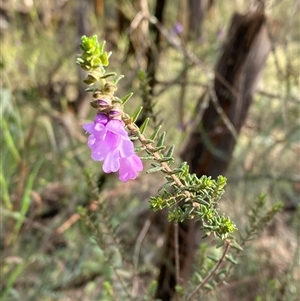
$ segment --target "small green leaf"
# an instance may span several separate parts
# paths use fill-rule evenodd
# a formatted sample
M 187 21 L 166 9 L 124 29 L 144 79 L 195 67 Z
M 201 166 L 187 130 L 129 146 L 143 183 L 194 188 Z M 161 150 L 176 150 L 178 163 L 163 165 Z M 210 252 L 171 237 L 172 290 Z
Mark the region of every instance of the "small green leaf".
M 145 147 L 141 146 L 139 147 L 135 147 L 134 150 L 135 152 L 139 152 L 145 149 L 143 148 Z M 153 157 L 152 158 L 153 160 Z
M 102 55 L 104 51 L 104 46 L 105 48 L 106 41 L 104 40 L 99 46 L 100 55 Z M 93 36 L 93 37 L 98 44 L 98 40 L 96 35 Z
M 124 79 L 124 75 L 121 75 L 117 76 L 112 82 L 116 85 L 123 77 Z
M 217 273 L 218 275 L 225 274 L 228 272 L 228 269 L 224 268 L 225 269 L 218 270 Z
M 172 145 L 167 152 L 165 156 L 166 157 L 172 157 L 173 155 L 173 154 L 175 147 L 176 146 Z
M 149 117 L 145 119 L 143 123 L 140 127 L 140 131 L 142 135 L 146 129 L 150 119 Z
M 104 52 L 100 57 L 101 62 L 103 66 L 108 66 L 109 62 L 108 59 L 107 52 Z
M 146 173 L 148 174 L 160 171 L 164 169 L 163 167 L 159 166 L 158 167 L 154 167 L 148 170 L 147 171 Z
M 84 90 L 87 92 L 94 92 L 96 90 L 95 86 L 90 86 L 92 87 L 88 87 Z
M 160 159 L 160 162 L 168 162 L 172 161 L 173 163 L 174 159 L 173 157 L 164 157 Z
M 150 144 L 154 142 L 154 141 L 150 139 L 147 139 L 143 141 L 145 145 L 146 144 Z
M 204 287 L 208 290 L 210 291 L 214 289 L 214 287 L 212 285 L 208 284 L 207 283 Z
M 131 136 L 129 137 L 131 141 L 134 141 L 138 140 L 138 137 L 134 136 Z
M 100 79 L 104 79 L 109 77 L 114 76 L 117 74 L 113 72 L 108 72 L 110 73 L 107 73 L 101 76 Z
M 209 255 L 206 257 L 216 263 L 219 261 L 218 259 L 213 256 Z
M 240 251 L 241 251 L 245 250 L 234 240 L 233 239 L 230 243 L 230 246 Z
M 173 174 L 177 174 L 182 172 L 182 169 L 176 168 L 174 169 L 173 169 L 171 173 Z
M 133 114 L 131 117 L 132 121 L 135 122 L 137 121 L 135 120 L 137 120 L 139 115 L 141 112 L 143 108 L 141 105 Z
M 167 188 L 170 187 L 174 186 L 176 184 L 173 180 L 172 182 L 168 182 L 162 185 L 158 190 L 158 192 L 162 191 L 162 190 Z
M 76 59 L 76 63 L 80 65 L 81 64 L 85 62 L 81 57 L 79 57 Z
M 223 246 L 224 245 L 224 241 L 222 240 L 217 244 L 216 248 L 219 248 Z
M 161 165 L 159 163 L 153 162 L 152 161 L 151 166 L 156 167 L 160 167 Z
M 165 146 L 161 146 L 159 147 L 155 147 L 153 152 L 157 152 L 165 149 Z
M 165 140 L 166 132 L 163 132 L 158 141 L 156 147 L 160 147 L 163 146 Z
M 130 93 L 126 95 L 126 96 L 121 99 L 123 105 L 125 105 L 128 100 L 132 97 L 133 93 L 133 92 Z
M 232 253 L 231 255 L 230 253 L 226 255 L 225 258 L 229 261 L 234 264 L 235 264 L 239 263 L 232 257 Z
M 143 160 L 153 160 L 153 157 L 151 156 L 140 156 L 140 159 Z
M 154 141 L 156 138 L 162 126 L 160 124 L 159 127 L 158 125 L 153 133 L 150 137 L 150 139 Z
M 192 218 L 194 217 L 190 215 L 194 210 L 194 207 L 191 207 L 189 208 L 184 211 L 184 213 L 182 217 L 182 221 L 187 218 L 193 219 Z

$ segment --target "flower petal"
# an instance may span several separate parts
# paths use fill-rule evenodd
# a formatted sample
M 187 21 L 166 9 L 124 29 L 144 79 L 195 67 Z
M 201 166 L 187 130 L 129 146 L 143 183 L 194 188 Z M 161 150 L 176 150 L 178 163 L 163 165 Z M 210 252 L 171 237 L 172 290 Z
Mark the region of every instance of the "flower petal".
M 120 166 L 119 158 L 119 154 L 118 149 L 114 149 L 116 150 L 109 152 L 104 161 L 103 167 L 103 171 L 107 173 L 115 172 L 119 170 Z
M 125 182 L 131 179 L 135 179 L 137 177 L 138 171 L 142 171 L 143 169 L 143 165 L 139 157 L 135 154 L 131 155 L 133 156 L 122 158 L 120 158 L 120 164 L 119 175 L 119 179 L 124 182 Z
M 100 123 L 104 125 L 106 125 L 109 120 L 108 116 L 105 114 L 98 113 L 95 118 L 94 121 L 95 124 Z
M 107 131 L 109 131 L 119 135 L 126 138 L 127 136 L 128 138 L 128 133 L 126 131 L 124 127 L 124 123 L 122 121 L 118 120 L 111 120 L 107 123 L 106 127 Z
M 134 154 L 134 148 L 133 143 L 130 139 L 129 141 L 129 137 L 127 137 L 127 139 L 122 138 L 119 145 L 120 156 L 121 158 L 128 157 L 129 157 Z

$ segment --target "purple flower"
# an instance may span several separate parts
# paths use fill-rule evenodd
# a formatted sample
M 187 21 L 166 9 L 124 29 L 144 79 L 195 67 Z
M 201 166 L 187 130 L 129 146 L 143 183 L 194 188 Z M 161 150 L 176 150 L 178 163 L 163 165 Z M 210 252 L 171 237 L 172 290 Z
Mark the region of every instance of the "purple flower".
M 83 127 L 90 135 L 88 141 L 88 145 L 92 152 L 91 156 L 94 161 L 104 161 L 103 166 L 103 171 L 107 173 L 115 172 L 119 170 L 119 179 L 124 182 L 137 177 L 137 172 L 142 170 L 143 166 L 141 160 L 134 152 L 134 147 L 132 142 L 129 138 L 128 134 L 124 128 L 124 124 L 122 121 L 114 119 L 109 119 L 108 115 L 98 113 L 95 118 L 93 123 L 84 124 Z
M 141 161 L 139 157 L 134 153 L 129 157 L 120 158 L 120 162 L 119 179 L 124 182 L 125 182 L 130 179 L 134 179 L 137 177 L 138 171 L 142 171 L 143 170 L 143 166 Z
M 173 33 L 178 35 L 179 34 L 183 32 L 183 26 L 180 22 L 176 22 L 173 27 L 172 30 Z

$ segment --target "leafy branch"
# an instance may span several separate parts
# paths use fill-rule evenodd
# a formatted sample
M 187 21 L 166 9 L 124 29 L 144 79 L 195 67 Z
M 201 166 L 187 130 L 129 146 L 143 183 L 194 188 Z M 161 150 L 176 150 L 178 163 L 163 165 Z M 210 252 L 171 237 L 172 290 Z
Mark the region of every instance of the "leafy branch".
M 146 173 L 160 172 L 164 173 L 166 182 L 160 187 L 158 195 L 150 198 L 150 207 L 154 210 L 169 209 L 169 213 L 168 217 L 169 221 L 181 222 L 187 219 L 200 220 L 207 235 L 212 233 L 224 240 L 230 234 L 236 230 L 236 226 L 229 218 L 219 214 L 216 208 L 223 193 L 226 182 L 226 177 L 220 176 L 215 180 L 205 175 L 199 178 L 194 174 L 189 174 L 189 168 L 186 162 L 181 163 L 178 167 L 172 168 L 171 166 L 174 162 L 173 151 L 174 153 L 174 145 L 166 149 L 165 142 L 166 133 L 159 134 L 162 126 L 158 125 L 148 139 L 144 134 L 150 118 L 146 118 L 142 125 L 139 128 L 135 123 L 142 111 L 142 107 L 138 108 L 134 114 L 130 116 L 124 112 L 124 106 L 134 93 L 130 93 L 121 99 L 114 95 L 117 88 L 117 83 L 124 76 L 118 76 L 114 72 L 107 73 L 104 67 L 108 66 L 111 53 L 107 53 L 104 49 L 105 42 L 99 43 L 96 36 L 89 38 L 83 35 L 80 47 L 84 51 L 77 59 L 77 63 L 89 73 L 84 81 L 89 87 L 85 90 L 92 93 L 93 99 L 91 102 L 91 106 L 97 109 L 98 112 L 110 116 L 114 116 L 118 114 L 130 133 L 132 140 L 139 140 L 140 146 L 136 147 L 136 151 L 144 150 L 146 154 L 142 159 L 147 160 L 152 160 L 151 167 Z

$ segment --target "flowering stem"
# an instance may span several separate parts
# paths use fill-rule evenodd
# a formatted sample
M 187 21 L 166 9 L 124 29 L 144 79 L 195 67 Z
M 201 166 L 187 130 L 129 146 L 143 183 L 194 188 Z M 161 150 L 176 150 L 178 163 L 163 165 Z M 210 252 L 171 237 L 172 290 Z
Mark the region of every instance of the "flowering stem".
M 89 73 L 84 81 L 89 87 L 87 91 L 93 93 L 92 107 L 98 110 L 93 123 L 84 124 L 83 127 L 89 135 L 88 145 L 92 152 L 92 159 L 96 161 L 103 161 L 103 171 L 107 173 L 119 171 L 119 179 L 125 182 L 136 178 L 138 174 L 143 168 L 141 158 L 136 155 L 133 143 L 124 129 L 124 125 L 131 134 L 141 142 L 139 149 L 144 149 L 148 155 L 147 159 L 154 160 L 153 167 L 149 172 L 162 171 L 165 175 L 166 182 L 161 188 L 162 194 L 151 198 L 151 207 L 155 210 L 175 206 L 174 210 L 169 212 L 169 221 L 181 222 L 187 218 L 203 221 L 203 227 L 209 235 L 212 231 L 223 240 L 237 229 L 235 224 L 228 218 L 218 214 L 216 207 L 226 184 L 226 177 L 219 176 L 217 181 L 211 179 L 211 177 L 203 176 L 199 179 L 195 174 L 190 174 L 188 165 L 184 162 L 178 167 L 172 170 L 170 162 L 175 161 L 172 156 L 174 147 L 170 147 L 166 154 L 162 153 L 165 133 L 161 135 L 155 146 L 154 141 L 161 127 L 157 127 L 148 140 L 143 134 L 147 125 L 147 118 L 140 129 L 135 123 L 140 112 L 139 108 L 131 117 L 123 111 L 125 103 L 131 97 L 131 93 L 121 99 L 113 95 L 117 88 L 117 83 L 121 77 L 112 72 L 108 73 L 104 69 L 108 64 L 110 54 L 104 51 L 104 41 L 99 45 L 96 35 L 90 38 L 83 36 L 81 46 L 83 52 L 76 62 Z M 166 190 L 167 187 L 174 187 L 173 194 Z M 179 271 L 179 260 L 177 260 L 177 271 Z M 184 206 L 178 206 L 180 202 L 184 202 Z M 179 280 L 179 272 L 177 272 L 177 280 Z M 106 80 L 112 76 L 113 80 Z
M 133 135 L 137 136 L 143 147 L 152 153 L 153 155 L 154 160 L 158 162 L 164 168 L 166 172 L 174 181 L 177 185 L 177 186 L 181 188 L 185 186 L 183 184 L 180 180 L 173 172 L 172 174 L 172 170 L 166 162 L 161 162 L 162 157 L 160 155 L 155 149 L 155 147 L 150 143 L 148 141 L 144 135 L 140 133 L 139 129 L 138 129 L 137 125 L 133 124 L 128 124 L 127 127 Z M 191 195 L 188 191 L 184 191 L 185 195 L 190 199 Z M 196 207 L 199 207 L 198 203 Z

